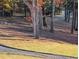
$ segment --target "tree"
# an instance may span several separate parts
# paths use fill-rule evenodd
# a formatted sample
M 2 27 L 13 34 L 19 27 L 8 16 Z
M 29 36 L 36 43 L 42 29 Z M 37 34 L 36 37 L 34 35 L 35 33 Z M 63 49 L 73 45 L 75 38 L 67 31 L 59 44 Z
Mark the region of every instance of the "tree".
M 69 22 L 70 20 L 70 13 L 72 12 L 73 8 L 73 1 L 71 0 L 65 0 L 64 6 L 65 8 L 65 21 Z
M 0 0 L 0 16 L 3 16 L 3 0 Z
M 60 14 L 61 12 L 61 7 L 64 1 L 65 0 L 54 0 L 55 2 L 55 14 Z
M 13 7 L 13 3 L 12 0 L 3 0 L 3 4 L 4 16 L 12 16 Z
M 4 9 L 7 11 L 12 10 L 12 1 L 10 0 L 4 0 L 3 3 Z
M 32 0 L 33 6 L 33 22 L 34 28 L 33 26 L 34 30 L 34 36 L 35 38 L 39 38 L 39 15 L 38 17 L 39 8 L 37 4 L 37 0 Z
M 53 22 L 54 18 L 55 7 L 55 3 L 54 2 L 56 1 L 52 0 L 51 0 L 51 4 L 52 8 L 51 6 L 52 10 L 51 8 L 52 12 L 51 17 L 52 15 L 51 20 L 51 27 L 50 32 L 53 32 L 54 30 Z
M 75 32 L 73 31 L 79 28 L 77 26 L 78 24 L 78 14 L 77 16 L 78 10 L 78 1 L 77 0 L 73 0 L 73 16 L 71 29 L 71 33 Z

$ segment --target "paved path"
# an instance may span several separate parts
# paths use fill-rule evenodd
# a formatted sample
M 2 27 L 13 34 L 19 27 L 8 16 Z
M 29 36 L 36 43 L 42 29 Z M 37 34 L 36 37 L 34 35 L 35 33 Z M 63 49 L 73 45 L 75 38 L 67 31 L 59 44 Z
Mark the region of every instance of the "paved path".
M 25 50 L 22 50 L 10 47 L 2 45 L 0 45 L 0 53 L 5 53 L 12 54 L 23 55 L 27 55 L 36 57 L 40 57 L 44 59 L 76 59 L 78 58 L 64 56 L 59 55 L 55 55 L 51 54 L 38 52 Z

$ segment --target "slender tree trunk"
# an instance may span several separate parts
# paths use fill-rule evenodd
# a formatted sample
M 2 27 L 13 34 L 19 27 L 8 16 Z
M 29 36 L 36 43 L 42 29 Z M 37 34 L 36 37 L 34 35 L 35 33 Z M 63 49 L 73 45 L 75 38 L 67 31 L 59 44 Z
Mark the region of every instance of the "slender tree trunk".
M 55 10 L 53 9 L 55 9 L 54 0 L 51 1 L 52 5 L 52 11 L 51 22 L 51 27 L 50 32 L 53 32 L 54 28 L 53 26 L 54 14 Z
M 70 10 L 68 10 L 68 14 L 67 19 L 68 17 L 67 22 L 71 21 L 70 20 Z
M 34 32 L 34 36 L 35 38 L 39 38 L 39 24 L 38 11 L 37 4 L 37 0 L 32 0 L 33 2 L 33 16 L 32 14 L 33 18 Z
M 40 19 L 39 24 L 39 30 L 43 29 L 42 28 L 42 19 L 43 21 L 42 9 L 40 7 L 39 12 L 39 21 Z
M 43 4 L 42 8 L 43 20 L 43 26 L 46 27 L 47 27 L 46 19 L 45 15 L 45 11 L 44 8 L 45 8 Z M 45 1 L 44 0 L 44 2 L 45 2 Z
M 78 28 L 78 10 L 76 10 L 75 13 L 75 24 L 74 28 L 77 32 Z
M 75 0 L 73 0 L 73 17 L 72 21 L 71 32 L 72 34 L 74 32 L 75 20 Z
M 65 6 L 65 21 L 68 22 L 69 22 L 70 18 L 70 10 L 66 9 L 69 7 Z
M 67 21 L 67 10 L 65 5 L 65 21 Z
M 24 5 L 25 16 L 26 18 L 26 5 Z

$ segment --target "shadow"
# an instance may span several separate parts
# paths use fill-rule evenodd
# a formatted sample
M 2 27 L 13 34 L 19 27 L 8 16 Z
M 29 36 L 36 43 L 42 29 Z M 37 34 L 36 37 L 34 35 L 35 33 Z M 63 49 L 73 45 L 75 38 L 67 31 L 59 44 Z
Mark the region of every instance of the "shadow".
M 47 32 L 47 31 L 40 31 L 40 37 L 43 37 L 47 39 L 48 38 L 48 39 L 52 39 L 52 40 L 59 40 L 59 41 L 63 41 L 68 43 L 72 43 L 72 44 L 78 44 L 78 38 L 77 38 L 77 35 L 76 36 L 72 36 L 71 34 L 65 32 L 57 31 L 56 30 L 53 33 Z M 10 30 L 10 31 L 21 32 L 21 33 L 24 33 L 25 35 L 22 35 L 23 37 L 27 37 L 28 36 L 28 37 L 33 37 L 33 35 L 28 35 L 33 33 L 33 28 L 32 27 L 30 27 L 30 25 L 26 26 L 27 25 L 27 22 L 25 22 L 25 20 L 23 18 L 17 18 L 18 20 L 12 20 L 12 22 L 10 21 L 10 23 L 16 23 L 14 25 L 11 25 L 5 28 L 0 28 L 1 29 L 9 31 Z M 0 36 L 2 36 L 2 37 L 11 37 L 10 35 L 7 36 L 7 35 L 0 35 Z M 28 34 L 26 35 L 26 34 Z
M 0 37 L 14 37 L 11 35 L 1 35 L 0 33 Z
M 11 20 L 11 19 L 7 20 L 7 24 L 3 24 L 3 25 L 7 25 L 6 28 L 2 28 L 3 30 L 6 30 L 7 29 L 7 30 L 13 30 L 13 31 L 24 32 L 25 34 L 26 32 L 33 32 L 33 30 L 32 27 L 30 27 L 30 24 L 26 22 L 26 20 L 23 17 L 17 17 L 17 18 L 14 18 L 14 20 Z M 6 22 L 6 20 L 2 22 Z M 29 26 L 27 27 L 27 25 Z M 0 28 L 0 29 L 2 29 Z M 17 20 L 18 19 L 18 20 Z M 9 25 L 9 26 L 8 25 Z M 7 26 L 8 26 L 8 27 Z
M 33 31 L 32 27 L 21 26 L 18 26 L 14 27 L 10 27 L 4 28 L 0 28 L 1 29 L 9 31 L 13 31 L 22 33 L 26 33 L 24 34 L 29 33 L 29 34 L 33 33 Z
M 40 31 L 40 38 L 43 37 L 47 39 L 48 38 L 48 39 L 52 39 L 52 40 L 59 40 L 59 41 L 63 41 L 68 43 L 72 43 L 72 44 L 78 44 L 78 39 L 77 36 L 73 36 L 70 34 L 65 32 L 61 32 L 61 31 L 55 31 L 53 33 L 47 32 L 47 31 Z M 7 28 L 2 28 L 3 30 L 8 30 L 9 31 L 10 30 L 10 31 L 21 32 L 21 33 L 25 33 L 25 35 L 22 35 L 23 37 L 33 37 L 33 35 L 28 35 L 33 33 L 33 29 L 31 27 L 22 26 L 22 25 L 20 26 L 19 24 L 18 26 L 15 27 L 7 27 Z M 0 36 L 2 36 L 2 37 L 12 37 L 10 35 L 0 35 Z M 28 34 L 26 35 L 26 34 Z M 1 29 L 1 28 L 0 28 Z
M 73 44 L 78 44 L 78 37 L 77 36 L 73 36 L 70 34 L 68 34 L 64 32 L 55 31 L 52 33 L 44 31 L 41 31 L 41 35 L 40 33 L 41 37 L 49 38 L 47 39 L 49 39 L 62 41 Z

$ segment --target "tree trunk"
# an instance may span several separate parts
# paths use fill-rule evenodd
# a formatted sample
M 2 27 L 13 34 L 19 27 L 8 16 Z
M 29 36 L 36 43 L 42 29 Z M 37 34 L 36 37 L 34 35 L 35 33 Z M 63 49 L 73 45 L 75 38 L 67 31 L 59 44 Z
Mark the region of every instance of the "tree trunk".
M 78 30 L 78 10 L 76 10 L 75 13 L 75 24 L 74 28 L 77 32 Z
M 32 0 L 33 2 L 33 22 L 34 28 L 33 26 L 34 30 L 34 36 L 35 38 L 39 38 L 39 20 L 38 13 L 37 0 Z
M 54 29 L 53 26 L 54 15 L 55 9 L 54 0 L 51 1 L 52 7 L 52 14 L 51 21 L 51 25 L 50 32 L 53 32 Z
M 65 5 L 65 21 L 67 21 L 67 10 Z
M 70 10 L 68 10 L 68 14 L 67 19 L 68 17 L 67 22 L 71 21 L 70 20 Z
M 70 9 L 69 11 L 65 5 L 65 21 L 68 22 L 69 22 L 70 18 Z
M 73 17 L 72 21 L 71 32 L 72 34 L 74 32 L 75 20 L 75 0 L 73 0 Z

